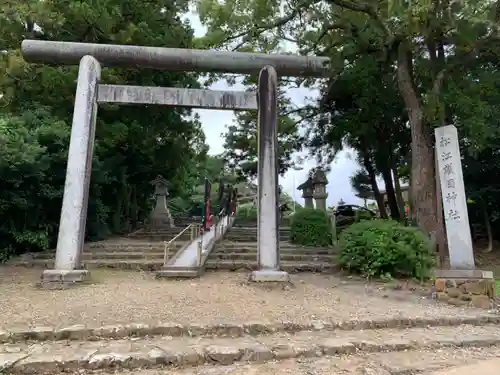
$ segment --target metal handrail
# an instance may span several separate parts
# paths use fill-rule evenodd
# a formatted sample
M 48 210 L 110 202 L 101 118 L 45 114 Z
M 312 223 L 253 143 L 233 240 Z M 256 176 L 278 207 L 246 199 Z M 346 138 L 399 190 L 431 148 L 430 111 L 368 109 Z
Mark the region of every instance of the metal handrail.
M 224 224 L 224 218 L 219 218 L 215 223 L 215 224 L 212 228 L 213 232 L 214 230 L 214 235 L 213 240 L 216 241 L 222 236 L 225 225 Z M 203 256 L 203 236 L 201 236 L 197 243 L 196 263 L 197 267 L 201 267 L 202 260 Z M 226 226 L 227 226 L 229 221 L 225 222 Z M 228 220 L 228 217 L 226 217 L 226 220 Z M 223 212 L 222 210 L 221 213 Z
M 192 241 L 194 238 L 194 234 L 199 224 L 190 224 L 186 227 L 170 240 L 168 241 L 164 241 L 164 265 L 166 266 L 167 263 L 169 258 L 169 249 L 170 245 L 174 242 L 181 236 L 189 229 L 191 230 L 191 234 L 190 236 Z

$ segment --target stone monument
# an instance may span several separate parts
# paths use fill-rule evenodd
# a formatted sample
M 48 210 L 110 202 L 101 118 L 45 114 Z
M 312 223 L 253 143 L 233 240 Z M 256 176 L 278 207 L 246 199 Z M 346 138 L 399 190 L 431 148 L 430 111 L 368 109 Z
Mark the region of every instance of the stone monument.
M 434 293 L 438 299 L 454 304 L 463 304 L 468 302 L 475 307 L 490 308 L 490 300 L 495 294 L 495 284 L 492 271 L 483 271 L 475 269 L 475 265 L 464 184 L 462 167 L 457 129 L 452 125 L 435 128 L 437 166 L 442 196 L 437 198 L 442 200 L 449 251 L 450 265 L 451 269 L 445 270 L 437 270 L 435 274 Z
M 148 229 L 170 228 L 174 227 L 174 223 L 171 215 L 168 209 L 167 203 L 167 199 L 169 195 L 168 190 L 168 181 L 164 179 L 161 175 L 158 175 L 155 180 L 151 181 L 151 184 L 155 186 L 155 191 L 154 193 L 156 202 L 147 225 Z
M 316 205 L 316 209 L 322 210 L 326 212 L 326 201 L 328 194 L 326 191 L 326 185 L 328 184 L 328 180 L 325 173 L 322 168 L 317 168 L 313 175 L 312 179 L 313 191 L 313 196 L 315 200 Z
M 303 191 L 302 192 L 302 196 L 305 201 L 305 205 L 304 203 L 305 208 L 314 208 L 313 197 L 313 183 L 312 178 L 308 178 L 305 182 L 298 186 L 297 190 Z

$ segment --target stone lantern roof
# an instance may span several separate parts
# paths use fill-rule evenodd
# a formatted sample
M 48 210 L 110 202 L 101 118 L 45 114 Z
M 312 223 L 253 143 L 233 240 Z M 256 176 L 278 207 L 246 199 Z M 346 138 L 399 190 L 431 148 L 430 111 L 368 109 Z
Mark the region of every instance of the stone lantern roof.
M 169 196 L 168 189 L 169 185 L 170 185 L 168 181 L 162 176 L 158 175 L 154 180 L 150 182 L 155 188 L 155 196 L 158 195 L 162 195 Z
M 325 173 L 322 168 L 317 168 L 314 173 L 312 177 L 312 184 L 315 185 L 326 185 L 328 184 L 328 180 Z
M 297 191 L 298 190 L 312 189 L 313 187 L 313 181 L 311 177 L 309 177 L 306 181 L 297 187 Z

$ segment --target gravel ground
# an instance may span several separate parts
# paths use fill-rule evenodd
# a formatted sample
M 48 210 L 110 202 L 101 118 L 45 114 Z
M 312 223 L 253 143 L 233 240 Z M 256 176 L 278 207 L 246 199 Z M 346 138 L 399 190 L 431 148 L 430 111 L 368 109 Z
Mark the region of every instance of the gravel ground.
M 258 364 L 239 364 L 228 366 L 204 366 L 196 368 L 177 370 L 149 370 L 128 372 L 116 372 L 115 375 L 242 375 L 400 375 L 421 374 L 428 375 L 435 370 L 469 364 L 490 358 L 500 357 L 500 348 L 468 349 L 451 348 L 431 351 L 415 351 L 388 353 L 379 353 L 338 357 L 305 358 Z
M 197 280 L 155 280 L 152 274 L 136 272 L 97 270 L 93 274 L 94 284 L 58 291 L 37 290 L 33 285 L 40 279 L 40 270 L 9 267 L 0 267 L 0 327 L 12 327 L 31 325 L 49 325 L 57 327 L 85 323 L 93 326 L 117 323 L 165 321 L 183 323 L 203 323 L 266 321 L 272 322 L 281 320 L 301 322 L 313 319 L 376 319 L 402 316 L 407 317 L 432 317 L 482 314 L 484 310 L 460 308 L 437 303 L 413 294 L 400 291 L 390 291 L 379 288 L 367 288 L 363 283 L 353 280 L 345 282 L 333 276 L 306 274 L 292 276 L 293 285 L 286 287 L 271 287 L 248 284 L 246 273 L 208 273 Z

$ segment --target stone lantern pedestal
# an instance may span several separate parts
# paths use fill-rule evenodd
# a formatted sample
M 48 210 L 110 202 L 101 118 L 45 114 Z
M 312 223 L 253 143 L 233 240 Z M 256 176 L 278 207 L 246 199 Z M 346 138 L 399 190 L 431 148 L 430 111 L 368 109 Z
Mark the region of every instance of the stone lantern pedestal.
M 322 210 L 326 212 L 326 201 L 328 194 L 326 191 L 326 186 L 328 183 L 325 172 L 319 167 L 314 173 L 312 178 L 313 192 L 313 196 L 315 200 L 316 204 L 316 209 Z

